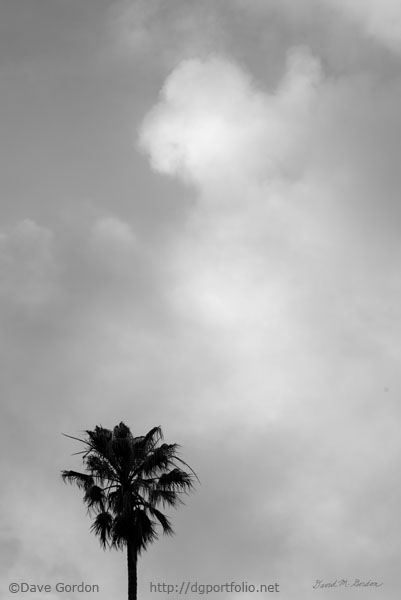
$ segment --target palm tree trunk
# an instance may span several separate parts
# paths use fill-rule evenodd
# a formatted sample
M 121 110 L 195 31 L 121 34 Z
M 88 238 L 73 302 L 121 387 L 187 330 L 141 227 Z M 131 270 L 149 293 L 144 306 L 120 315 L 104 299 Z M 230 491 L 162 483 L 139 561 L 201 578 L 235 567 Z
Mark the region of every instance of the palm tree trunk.
M 128 578 L 128 600 L 137 600 L 137 550 L 132 542 L 128 541 L 127 544 L 127 556 Z

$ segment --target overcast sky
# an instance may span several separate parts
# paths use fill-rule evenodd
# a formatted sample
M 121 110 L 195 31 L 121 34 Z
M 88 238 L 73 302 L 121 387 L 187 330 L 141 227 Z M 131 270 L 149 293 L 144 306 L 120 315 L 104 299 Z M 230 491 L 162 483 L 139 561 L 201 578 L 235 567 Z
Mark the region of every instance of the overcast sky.
M 138 436 L 161 424 L 167 442 L 180 442 L 183 456 L 198 473 L 202 484 L 181 509 L 171 514 L 177 536 L 157 541 L 139 561 L 139 594 L 144 600 L 166 595 L 150 593 L 149 582 L 279 583 L 281 600 L 363 597 L 399 599 L 401 546 L 400 515 L 401 205 L 401 4 L 394 0 L 2 0 L 0 7 L 0 265 L 1 389 L 0 600 L 10 599 L 9 582 L 99 584 L 99 600 L 126 597 L 126 561 L 123 553 L 102 552 L 91 533 L 79 490 L 62 485 L 59 470 L 80 467 L 77 444 L 61 435 L 125 421 Z M 378 581 L 381 589 L 313 589 L 316 580 Z M 246 599 L 259 595 L 223 593 L 208 597 Z M 84 597 L 52 592 L 47 599 Z

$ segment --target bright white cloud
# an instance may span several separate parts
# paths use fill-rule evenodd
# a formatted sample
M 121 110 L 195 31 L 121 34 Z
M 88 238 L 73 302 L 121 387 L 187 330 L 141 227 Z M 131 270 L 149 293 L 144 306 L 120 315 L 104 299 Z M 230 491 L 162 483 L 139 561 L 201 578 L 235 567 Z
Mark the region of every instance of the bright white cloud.
M 367 313 L 378 303 L 367 272 L 344 232 L 336 211 L 338 189 L 311 169 L 308 160 L 328 151 L 330 144 L 319 129 L 323 120 L 335 130 L 329 97 L 333 89 L 324 87 L 319 61 L 305 48 L 295 48 L 288 52 L 285 74 L 273 93 L 262 91 L 240 67 L 224 58 L 212 58 L 207 61 L 183 61 L 166 80 L 159 102 L 146 118 L 141 131 L 140 144 L 148 152 L 153 169 L 195 184 L 199 192 L 198 204 L 171 255 L 172 284 L 170 298 L 175 311 L 212 339 L 209 351 L 218 356 L 230 376 L 216 390 L 215 407 L 219 402 L 224 413 L 232 411 L 233 418 L 252 419 L 251 404 L 256 413 L 273 418 L 294 410 L 302 397 L 307 402 L 309 386 L 320 388 L 331 375 L 332 365 L 347 338 L 357 345 L 357 335 L 366 336 L 358 307 L 365 303 Z M 344 307 L 344 298 L 350 285 L 355 287 L 352 306 Z M 357 277 L 342 273 L 342 260 L 355 267 Z M 318 350 L 326 337 L 332 340 L 325 359 Z M 252 388 L 252 397 L 245 406 L 242 399 Z M 332 160 L 332 176 L 334 180 L 338 163 Z M 208 388 L 203 392 L 210 396 L 213 392 Z M 379 316 L 375 336 L 380 329 Z
M 141 129 L 140 143 L 155 170 L 194 185 L 199 195 L 184 230 L 170 253 L 171 284 L 168 297 L 182 327 L 180 342 L 188 355 L 181 359 L 188 373 L 192 364 L 206 364 L 204 381 L 191 389 L 191 399 L 183 409 L 188 419 L 225 440 L 238 430 L 243 445 L 257 437 L 263 466 L 256 461 L 254 481 L 262 470 L 266 476 L 256 503 L 267 523 L 278 522 L 277 540 L 288 563 L 296 564 L 309 586 L 318 564 L 321 573 L 330 573 L 333 565 L 345 569 L 348 563 L 373 566 L 383 546 L 365 513 L 356 523 L 357 502 L 370 489 L 372 473 L 377 478 L 393 454 L 399 454 L 399 440 L 377 398 L 382 391 L 381 378 L 396 383 L 398 358 L 393 354 L 400 333 L 389 329 L 389 313 L 400 315 L 393 270 L 372 246 L 365 230 L 361 233 L 355 215 L 347 211 L 355 193 L 368 205 L 374 202 L 371 196 L 361 194 L 361 173 L 353 154 L 362 155 L 358 133 L 366 129 L 370 117 L 362 111 L 359 130 L 349 126 L 350 107 L 359 114 L 364 95 L 351 81 L 323 81 L 319 61 L 305 49 L 294 49 L 288 53 L 285 73 L 273 93 L 262 89 L 235 62 L 220 58 L 184 61 L 167 78 L 158 103 L 149 113 Z M 383 518 L 379 527 L 382 537 L 391 527 L 391 519 Z M 386 429 L 391 440 L 385 448 L 376 445 Z M 274 568 L 280 551 L 274 548 L 268 562 Z M 347 538 L 347 553 L 337 552 L 339 542 Z M 375 502 L 368 510 L 378 519 L 380 510 Z
M 160 102 L 148 115 L 143 124 L 140 135 L 140 145 L 149 155 L 153 168 L 162 173 L 179 177 L 203 187 L 223 181 L 227 184 L 251 178 L 290 176 L 297 172 L 301 159 L 301 150 L 311 123 L 317 88 L 320 80 L 320 63 L 304 48 L 297 48 L 288 53 L 286 74 L 273 94 L 259 89 L 244 70 L 228 59 L 216 57 L 204 61 L 190 60 L 182 62 L 169 76 L 162 90 Z

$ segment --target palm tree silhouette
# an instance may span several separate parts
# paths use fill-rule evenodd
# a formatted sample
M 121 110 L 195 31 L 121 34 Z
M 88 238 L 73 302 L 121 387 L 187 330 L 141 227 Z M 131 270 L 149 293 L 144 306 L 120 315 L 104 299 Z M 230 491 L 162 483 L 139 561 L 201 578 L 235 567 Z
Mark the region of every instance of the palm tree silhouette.
M 137 558 L 157 537 L 157 524 L 161 525 L 164 534 L 172 535 L 173 531 L 169 518 L 157 507 L 175 507 L 183 502 L 182 495 L 193 489 L 194 477 L 198 479 L 194 471 L 178 455 L 179 445 L 162 443 L 163 435 L 161 427 L 154 427 L 144 436 L 134 437 L 128 427 L 122 422 L 111 430 L 98 426 L 92 431 L 86 430 L 87 438 L 83 439 L 67 436 L 83 443 L 86 447 L 81 453 L 86 473 L 67 470 L 62 470 L 62 480 L 77 485 L 84 493 L 83 499 L 93 520 L 91 531 L 97 535 L 103 548 L 127 549 L 128 583 L 128 600 L 137 600 Z M 178 465 L 184 465 L 191 472 L 187 472 Z

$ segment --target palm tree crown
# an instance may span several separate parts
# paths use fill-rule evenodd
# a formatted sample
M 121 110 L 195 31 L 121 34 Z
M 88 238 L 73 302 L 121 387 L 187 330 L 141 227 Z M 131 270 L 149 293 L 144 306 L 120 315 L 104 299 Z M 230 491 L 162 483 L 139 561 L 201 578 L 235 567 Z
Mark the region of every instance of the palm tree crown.
M 86 473 L 68 470 L 62 471 L 62 477 L 64 481 L 77 485 L 84 493 L 83 499 L 93 520 L 91 529 L 99 538 L 103 548 L 127 548 L 129 579 L 129 600 L 136 599 L 136 565 L 137 557 L 153 541 L 157 538 L 157 524 L 161 526 L 163 533 L 171 535 L 173 530 L 169 519 L 158 507 L 175 507 L 182 502 L 182 493 L 188 493 L 193 487 L 195 473 L 178 455 L 179 445 L 162 443 L 163 435 L 161 427 L 154 427 L 144 436 L 134 437 L 128 427 L 122 422 L 111 430 L 98 426 L 92 431 L 86 430 L 86 439 L 72 438 L 84 443 L 85 449 L 81 452 Z M 187 466 L 190 472 L 183 470 L 180 465 Z

